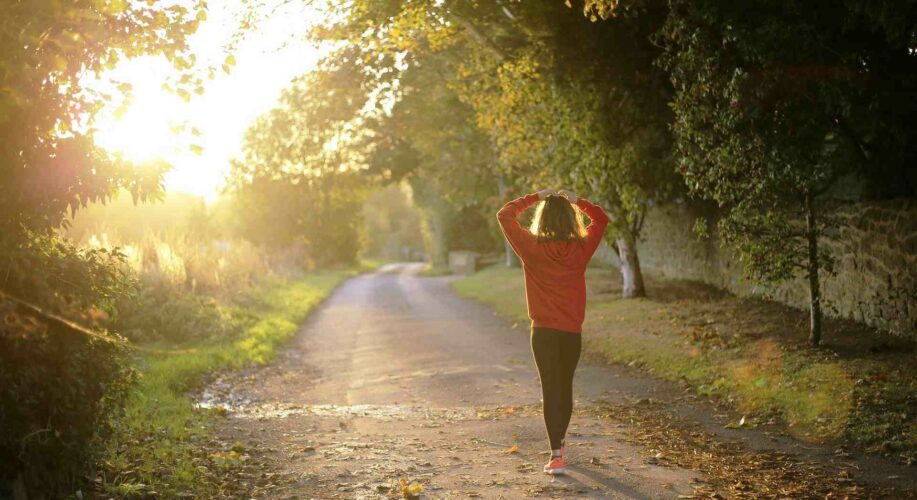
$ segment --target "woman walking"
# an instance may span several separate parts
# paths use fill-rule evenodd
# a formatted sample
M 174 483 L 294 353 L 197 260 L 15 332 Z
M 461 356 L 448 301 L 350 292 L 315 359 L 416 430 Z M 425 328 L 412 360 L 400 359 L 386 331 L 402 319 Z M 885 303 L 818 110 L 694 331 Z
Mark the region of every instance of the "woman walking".
M 496 214 L 503 233 L 523 264 L 526 295 L 529 316 L 532 321 L 531 346 L 542 386 L 544 420 L 552 452 L 551 458 L 543 471 L 549 474 L 564 474 L 564 440 L 573 409 L 572 384 L 581 349 L 581 327 L 584 319 L 586 298 L 585 269 L 602 238 L 609 219 L 603 209 L 565 190 L 546 189 L 509 202 Z M 530 230 L 523 228 L 517 220 L 518 215 L 539 202 Z M 573 207 L 577 207 L 591 219 L 589 227 L 584 229 L 581 214 Z

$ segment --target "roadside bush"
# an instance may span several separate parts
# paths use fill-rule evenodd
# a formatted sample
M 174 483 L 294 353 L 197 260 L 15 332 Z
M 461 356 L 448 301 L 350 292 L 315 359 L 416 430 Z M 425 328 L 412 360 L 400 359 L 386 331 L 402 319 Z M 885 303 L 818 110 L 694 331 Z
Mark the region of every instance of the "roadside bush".
M 71 494 L 78 488 L 101 442 L 110 431 L 113 420 L 121 410 L 128 390 L 135 378 L 123 339 L 117 336 L 89 331 L 28 306 L 0 295 L 0 428 L 0 484 L 15 485 L 33 498 L 60 498 Z
M 131 340 L 138 343 L 163 342 L 178 344 L 194 341 L 227 338 L 235 330 L 232 326 L 231 317 L 221 309 L 213 298 L 167 286 L 148 283 L 140 286 L 139 292 L 117 304 L 118 312 L 111 325 L 113 329 L 120 332 Z
M 139 283 L 136 293 L 121 298 L 114 306 L 115 313 L 108 325 L 134 342 L 145 343 L 154 342 L 176 344 L 209 340 L 226 340 L 237 330 L 229 313 L 218 306 L 218 298 L 235 296 L 251 288 L 259 280 L 272 273 L 265 260 L 250 243 L 243 240 L 206 241 L 196 242 L 182 236 L 167 233 L 159 235 L 148 234 L 139 241 L 122 247 L 128 262 Z M 111 244 L 106 233 L 105 237 L 89 242 L 102 248 Z

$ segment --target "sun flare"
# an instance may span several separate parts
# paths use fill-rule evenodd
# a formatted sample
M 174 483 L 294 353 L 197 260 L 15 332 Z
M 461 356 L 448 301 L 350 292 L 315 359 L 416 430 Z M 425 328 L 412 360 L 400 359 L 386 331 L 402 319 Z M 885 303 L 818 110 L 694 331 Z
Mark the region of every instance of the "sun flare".
M 164 61 L 153 58 L 141 58 L 126 63 L 118 67 L 115 73 L 119 81 L 127 82 L 132 85 L 132 96 L 125 109 L 107 109 L 96 125 L 95 139 L 99 145 L 112 152 L 121 154 L 127 159 L 134 162 L 145 162 L 160 158 L 168 158 L 180 151 L 177 141 L 179 135 L 176 130 L 179 118 L 186 112 L 181 99 L 161 88 L 161 76 L 166 69 Z
M 124 61 L 98 79 L 97 88 L 112 92 L 116 81 L 131 84 L 131 98 L 124 109 L 120 109 L 124 100 L 116 97 L 99 115 L 93 125 L 95 139 L 100 146 L 133 162 L 164 160 L 173 167 L 165 179 L 166 190 L 193 193 L 213 202 L 222 187 L 232 158 L 239 156 L 244 133 L 251 122 L 275 104 L 280 92 L 293 78 L 313 69 L 323 51 L 306 41 L 302 34 L 308 22 L 321 18 L 319 12 L 307 6 L 287 5 L 266 19 L 230 51 L 237 62 L 229 73 L 218 71 L 214 78 L 204 81 L 203 93 L 186 100 L 164 89 L 174 71 L 164 58 L 150 56 Z M 207 18 L 189 43 L 201 65 L 221 66 L 229 51 L 227 46 L 236 29 L 240 10 L 245 2 L 222 2 L 210 9 Z

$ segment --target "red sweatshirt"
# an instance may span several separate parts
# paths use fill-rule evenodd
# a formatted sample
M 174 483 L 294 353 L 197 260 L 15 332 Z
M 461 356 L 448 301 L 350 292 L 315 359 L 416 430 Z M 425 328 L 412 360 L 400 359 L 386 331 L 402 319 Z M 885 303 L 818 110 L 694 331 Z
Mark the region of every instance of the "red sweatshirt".
M 517 216 L 540 200 L 537 194 L 530 194 L 507 203 L 498 213 L 497 218 L 504 234 L 523 264 L 528 311 L 533 327 L 545 327 L 573 333 L 580 333 L 585 314 L 586 293 L 585 278 L 585 269 L 601 240 L 608 223 L 608 217 L 602 208 L 579 197 L 576 204 L 591 220 L 584 242 L 570 241 L 551 241 L 539 243 L 534 235 L 517 221 Z

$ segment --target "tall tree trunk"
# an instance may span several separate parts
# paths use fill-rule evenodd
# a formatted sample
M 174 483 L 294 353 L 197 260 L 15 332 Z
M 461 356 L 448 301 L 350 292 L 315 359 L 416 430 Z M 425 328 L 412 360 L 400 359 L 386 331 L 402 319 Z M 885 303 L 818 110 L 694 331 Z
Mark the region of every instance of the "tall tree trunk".
M 818 258 L 818 234 L 815 217 L 813 200 L 811 194 L 807 192 L 804 199 L 806 217 L 807 261 L 807 273 L 809 282 L 810 300 L 810 325 L 809 340 L 812 345 L 817 347 L 821 341 L 822 314 L 820 303 L 819 263 Z
M 617 238 L 616 243 L 617 251 L 621 264 L 620 270 L 623 278 L 622 297 L 627 298 L 646 297 L 643 277 L 639 262 L 635 240 L 632 236 L 628 235 L 629 236 Z
M 448 265 L 448 257 L 445 242 L 445 223 L 444 218 L 441 212 L 442 208 L 439 204 L 425 210 L 422 218 L 422 222 L 424 229 L 424 246 L 429 258 L 431 267 L 437 268 L 441 268 Z
M 445 229 L 444 218 L 437 212 L 432 221 L 432 252 L 431 259 L 433 266 L 438 268 L 448 266 L 448 258 L 445 240 Z

